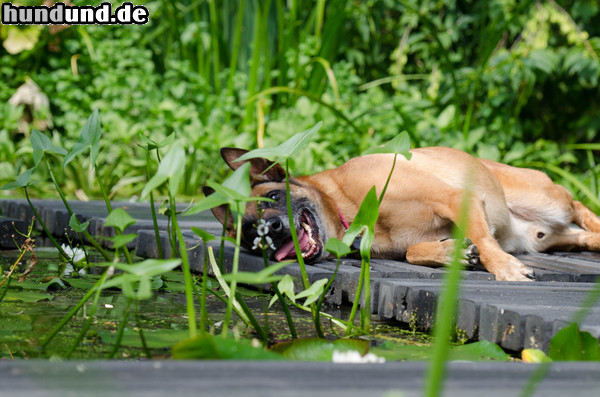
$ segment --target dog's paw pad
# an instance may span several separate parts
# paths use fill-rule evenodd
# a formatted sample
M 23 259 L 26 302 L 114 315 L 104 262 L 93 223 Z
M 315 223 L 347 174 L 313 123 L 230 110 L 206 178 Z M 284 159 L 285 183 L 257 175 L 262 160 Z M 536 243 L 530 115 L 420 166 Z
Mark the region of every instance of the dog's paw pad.
M 480 257 L 480 253 L 478 247 L 469 239 L 465 239 L 464 244 L 464 255 L 465 265 L 470 267 L 474 267 L 481 266 Z

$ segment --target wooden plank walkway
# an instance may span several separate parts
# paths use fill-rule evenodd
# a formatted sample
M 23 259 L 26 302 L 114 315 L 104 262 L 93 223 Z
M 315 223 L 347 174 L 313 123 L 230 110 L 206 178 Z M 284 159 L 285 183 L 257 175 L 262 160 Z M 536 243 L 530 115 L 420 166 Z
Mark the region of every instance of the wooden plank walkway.
M 494 276 L 484 271 L 463 271 L 463 280 L 458 306 L 457 327 L 463 336 L 471 340 L 487 340 L 497 343 L 505 349 L 515 351 L 530 347 L 546 349 L 552 336 L 566 325 L 579 308 L 600 274 L 600 253 L 576 253 L 559 252 L 550 254 L 526 254 L 518 257 L 533 268 L 539 281 L 528 283 L 495 281 Z M 401 261 L 373 260 L 371 273 L 372 313 L 383 319 L 414 325 L 428 331 L 432 326 L 437 298 L 442 287 L 445 270 L 412 265 Z M 137 232 L 140 236 L 129 245 L 141 257 L 158 257 L 149 204 L 119 202 L 112 205 L 127 210 L 138 222 L 126 231 Z M 190 253 L 191 266 L 194 271 L 200 271 L 204 259 L 203 248 L 198 245 L 198 237 L 190 231 L 193 225 L 219 236 L 221 227 L 209 211 L 192 216 L 178 218 Z M 344 259 L 327 300 L 334 304 L 350 304 L 355 296 L 360 268 L 360 260 Z M 0 200 L 1 213 L 5 218 L 0 218 L 0 247 L 15 246 L 6 231 L 12 228 L 12 219 L 21 220 L 16 222 L 17 227 L 25 228 L 33 214 L 25 200 Z M 59 238 L 68 232 L 69 216 L 61 202 L 52 200 L 34 200 L 33 203 L 50 232 Z M 103 202 L 75 202 L 71 203 L 74 212 L 83 220 L 91 219 L 89 231 L 93 235 L 111 236 L 114 230 L 103 226 L 106 210 Z M 580 328 L 600 338 L 600 304 L 590 309 Z M 311 281 L 332 277 L 335 262 L 325 261 L 306 268 Z M 258 271 L 264 267 L 263 259 L 243 252 L 240 259 L 240 271 Z M 170 254 L 166 230 L 168 218 L 159 214 L 162 241 L 166 256 Z M 233 246 L 226 245 L 224 255 L 226 268 L 230 268 L 233 256 Z M 299 278 L 300 270 L 298 264 L 292 264 L 280 271 Z M 218 243 L 210 244 L 218 251 Z

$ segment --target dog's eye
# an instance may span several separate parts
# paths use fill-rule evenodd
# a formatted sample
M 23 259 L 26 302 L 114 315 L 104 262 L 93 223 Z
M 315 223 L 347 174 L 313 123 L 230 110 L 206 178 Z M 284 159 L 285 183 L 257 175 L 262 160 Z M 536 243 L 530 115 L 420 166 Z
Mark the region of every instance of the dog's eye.
M 278 201 L 279 197 L 279 192 L 277 191 L 272 191 L 267 194 L 266 197 L 275 201 Z

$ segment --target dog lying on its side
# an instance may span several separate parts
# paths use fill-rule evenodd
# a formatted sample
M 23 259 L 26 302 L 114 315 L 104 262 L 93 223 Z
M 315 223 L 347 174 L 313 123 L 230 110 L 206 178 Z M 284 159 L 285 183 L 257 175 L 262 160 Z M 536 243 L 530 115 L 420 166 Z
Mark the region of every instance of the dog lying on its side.
M 386 193 L 380 207 L 372 250 L 372 258 L 405 259 L 415 265 L 442 266 L 449 263 L 454 243 L 450 238 L 453 225 L 457 220 L 465 188 L 472 191 L 466 235 L 473 243 L 466 251 L 471 256 L 478 256 L 482 265 L 499 280 L 529 280 L 534 278 L 532 271 L 510 253 L 547 251 L 551 249 L 600 251 L 600 220 L 594 213 L 572 197 L 566 189 L 553 183 L 544 173 L 535 170 L 518 168 L 487 160 L 475 158 L 461 151 L 443 147 L 412 149 L 411 161 L 399 156 Z M 292 208 L 303 258 L 307 264 L 330 257 L 323 247 L 328 238 L 334 237 L 341 239 L 345 231 L 345 220 L 352 221 L 368 191 L 375 185 L 379 195 L 392 168 L 393 154 L 373 154 L 351 159 L 340 167 L 315 174 L 291 179 L 290 184 Z M 252 195 L 272 198 L 275 202 L 260 202 L 262 217 L 268 226 L 274 248 L 268 248 L 269 257 L 275 260 L 296 259 L 291 237 L 286 207 L 285 170 L 267 159 L 252 159 L 250 170 Z M 242 224 L 242 245 L 252 252 L 257 233 L 257 203 L 249 203 Z M 247 150 L 234 148 L 223 148 L 220 155 L 234 171 L 245 162 L 235 162 Z M 212 208 L 215 215 L 223 224 L 227 207 Z M 235 237 L 234 224 L 228 216 L 227 233 Z M 205 195 L 212 194 L 212 189 L 204 188 Z M 572 222 L 580 228 L 572 228 Z

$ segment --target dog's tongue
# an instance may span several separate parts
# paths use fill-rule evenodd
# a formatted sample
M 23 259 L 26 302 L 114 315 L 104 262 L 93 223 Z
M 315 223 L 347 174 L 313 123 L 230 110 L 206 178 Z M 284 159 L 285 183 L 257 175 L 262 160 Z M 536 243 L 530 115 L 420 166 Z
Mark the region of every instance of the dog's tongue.
M 285 259 L 291 259 L 295 258 L 295 253 L 293 240 L 292 239 L 282 245 L 275 255 L 275 259 L 279 262 Z M 301 251 L 305 250 L 308 243 L 309 237 L 302 228 L 299 230 L 298 236 L 299 244 Z

